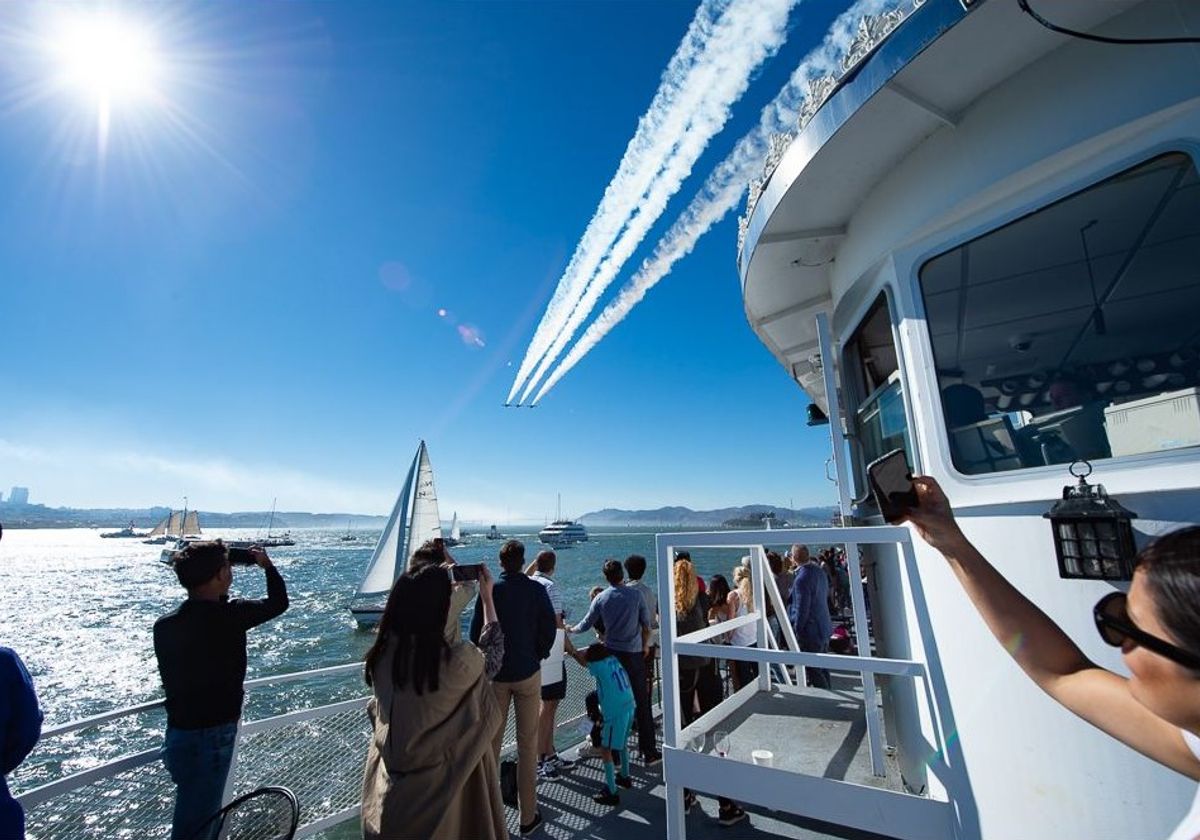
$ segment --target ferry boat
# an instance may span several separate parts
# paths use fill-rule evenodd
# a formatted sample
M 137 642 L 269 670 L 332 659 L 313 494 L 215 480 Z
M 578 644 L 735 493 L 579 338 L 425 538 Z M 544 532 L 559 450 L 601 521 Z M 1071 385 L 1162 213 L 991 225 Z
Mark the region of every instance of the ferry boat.
M 548 545 L 554 548 L 566 548 L 571 547 L 577 543 L 588 541 L 588 534 L 583 524 L 575 521 L 564 519 L 557 519 L 539 531 L 539 537 L 541 543 Z
M 864 20 L 837 76 L 816 79 L 794 130 L 775 138 L 741 224 L 737 256 L 745 316 L 777 361 L 827 417 L 841 504 L 837 525 L 821 529 L 661 534 L 656 539 L 662 640 L 663 783 L 651 793 L 666 805 L 633 813 L 595 810 L 574 784 L 541 785 L 548 832 L 678 839 L 705 830 L 694 812 L 685 820 L 683 787 L 723 794 L 747 804 L 759 832 L 798 837 L 797 824 L 835 836 L 875 835 L 916 840 L 1165 838 L 1189 806 L 1196 783 L 1153 764 L 1063 711 L 1025 679 L 984 627 L 943 561 L 902 527 L 885 526 L 866 491 L 865 465 L 895 447 L 944 486 L 969 537 L 1097 663 L 1122 672 L 1120 654 L 1096 638 L 1089 610 L 1102 594 L 1128 587 L 1127 569 L 1060 561 L 1045 514 L 1071 482 L 1066 461 L 1086 457 L 1110 494 L 1136 513 L 1137 540 L 1196 521 L 1200 503 L 1200 414 L 1197 410 L 1200 234 L 1200 51 L 1194 44 L 1132 45 L 1118 41 L 1200 31 L 1200 3 L 1133 0 L 1023 0 L 906 0 L 881 16 Z M 793 540 L 846 544 L 851 577 L 868 581 L 870 623 L 860 587 L 851 588 L 859 657 L 798 652 L 786 624 L 782 651 L 769 633 L 762 597 L 780 604 L 771 574 L 756 574 L 755 611 L 677 639 L 674 633 L 671 563 L 678 548 L 748 548 L 753 569 L 765 569 L 762 544 Z M 361 697 L 242 724 L 229 794 L 263 783 L 283 783 L 299 792 L 305 837 L 356 817 L 367 728 Z M 151 836 L 170 820 L 170 788 L 154 748 L 19 792 L 32 836 Z M 712 651 L 703 642 L 732 624 L 754 624 L 758 647 L 724 647 L 722 656 L 760 662 L 759 677 L 687 727 L 681 724 L 677 658 Z M 858 680 L 857 689 L 821 692 L 768 665 L 829 668 Z M 43 737 L 65 737 L 148 709 L 138 706 L 55 728 Z M 588 681 L 576 674 L 559 718 L 576 725 L 576 694 Z M 719 757 L 703 745 L 718 729 L 732 734 Z M 300 701 L 294 682 L 331 673 L 271 677 Z M 355 682 L 361 664 L 338 666 Z

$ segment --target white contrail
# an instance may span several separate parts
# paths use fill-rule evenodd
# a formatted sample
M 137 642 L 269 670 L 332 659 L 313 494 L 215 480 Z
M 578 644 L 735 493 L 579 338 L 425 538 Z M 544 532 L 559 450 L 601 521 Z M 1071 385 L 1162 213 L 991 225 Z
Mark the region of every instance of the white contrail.
M 659 242 L 650 257 L 644 260 L 636 273 L 585 331 L 583 335 L 536 393 L 531 404 L 535 404 L 644 298 L 645 294 L 667 274 L 678 260 L 690 253 L 699 239 L 730 210 L 737 206 L 749 180 L 757 174 L 767 154 L 770 135 L 794 128 L 810 81 L 820 76 L 839 73 L 841 59 L 854 38 L 857 25 L 862 17 L 898 5 L 896 0 L 859 0 L 838 17 L 823 41 L 804 58 L 775 98 L 763 109 L 758 126 L 738 141 L 730 155 L 714 169 L 694 199 Z
M 700 64 L 694 71 L 694 85 L 707 93 L 693 112 L 678 139 L 624 230 L 575 303 L 533 375 L 528 379 L 520 401 L 524 401 L 561 354 L 610 284 L 665 209 L 668 202 L 677 192 L 710 141 L 727 122 L 732 106 L 744 94 L 754 69 L 777 51 L 786 39 L 789 12 L 798 0 L 737 0 L 713 31 Z
M 754 6 L 773 8 L 785 3 L 789 7 L 799 0 L 703 0 L 686 36 L 665 71 L 660 87 L 628 146 L 617 171 L 560 281 L 530 344 L 506 400 L 510 403 L 571 315 L 601 261 L 694 120 L 695 113 L 711 96 L 714 66 L 727 66 L 730 31 L 750 33 L 745 21 L 761 14 Z M 738 44 L 734 51 L 745 51 L 744 44 Z
M 678 135 L 678 119 L 691 110 L 691 99 L 696 90 L 688 83 L 716 23 L 733 0 L 702 0 L 685 36 L 665 69 L 658 89 L 647 111 L 639 121 L 635 134 L 628 144 L 618 168 L 559 282 L 526 352 L 506 401 L 510 402 L 552 340 L 565 313 L 583 290 L 576 278 L 587 278 L 624 225 L 636 201 L 642 194 Z

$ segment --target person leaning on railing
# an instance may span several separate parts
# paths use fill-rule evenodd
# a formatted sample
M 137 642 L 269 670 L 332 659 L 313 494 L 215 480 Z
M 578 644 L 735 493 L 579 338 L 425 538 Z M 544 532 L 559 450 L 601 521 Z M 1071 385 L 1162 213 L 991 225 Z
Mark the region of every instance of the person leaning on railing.
M 191 543 L 177 553 L 173 562 L 177 577 L 188 593 L 188 599 L 173 612 L 156 620 L 153 631 L 155 653 L 164 689 L 167 724 L 162 760 L 176 786 L 171 840 L 209 840 L 217 835 L 218 823 L 205 823 L 220 809 L 242 709 L 247 662 L 246 631 L 282 614 L 289 607 L 286 585 L 265 551 L 256 546 L 249 550 L 254 562 L 264 570 L 268 597 L 264 600 L 228 600 L 232 571 L 226 546 L 218 540 Z
M 503 728 L 503 715 L 490 683 L 503 664 L 505 640 L 493 602 L 493 579 L 485 566 L 480 568 L 479 593 L 483 622 L 478 646 L 468 641 L 448 642 L 445 628 L 451 605 L 451 583 L 447 569 L 438 562 L 445 556 L 425 546 L 415 552 L 408 570 L 395 582 L 381 618 L 376 641 L 366 655 L 364 678 L 373 691 L 366 708 L 373 728 L 365 762 L 361 801 L 362 835 L 368 840 L 414 837 L 448 840 L 467 837 L 488 840 L 507 837 L 497 760 L 492 748 L 492 734 Z
M 1187 527 L 1162 536 L 1140 550 L 1128 594 L 1116 590 L 1104 596 L 1093 609 L 1096 627 L 1105 643 L 1120 647 L 1131 676 L 1127 678 L 1104 669 L 1089 660 L 1068 636 L 1043 612 L 1012 585 L 970 543 L 959 528 L 945 494 L 933 477 L 918 477 L 913 480 L 919 504 L 906 515 L 922 538 L 941 553 L 989 628 L 1026 674 L 1048 695 L 1089 723 L 1153 760 L 1192 779 L 1200 779 L 1200 527 Z M 1200 790 L 1191 810 L 1168 840 L 1192 840 L 1200 835 Z

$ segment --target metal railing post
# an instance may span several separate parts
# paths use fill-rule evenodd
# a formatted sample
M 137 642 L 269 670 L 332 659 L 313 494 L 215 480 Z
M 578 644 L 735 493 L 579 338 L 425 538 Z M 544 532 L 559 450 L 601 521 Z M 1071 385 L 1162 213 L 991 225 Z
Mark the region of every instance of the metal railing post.
M 656 548 L 659 597 L 661 666 L 660 699 L 663 721 L 663 748 L 665 760 L 663 766 L 666 806 L 666 840 L 686 840 L 686 828 L 684 819 L 682 786 L 672 783 L 670 765 L 672 752 L 679 747 L 681 718 L 678 685 L 677 658 L 674 654 L 676 619 L 673 587 L 673 548 L 662 535 L 656 535 Z
M 754 607 L 758 617 L 757 626 L 757 647 L 763 650 L 768 649 L 768 637 L 770 633 L 765 600 L 764 576 L 770 573 L 766 560 L 764 546 L 756 545 L 751 548 L 751 578 Z M 757 679 L 759 691 L 770 691 L 771 687 L 770 664 L 761 663 Z

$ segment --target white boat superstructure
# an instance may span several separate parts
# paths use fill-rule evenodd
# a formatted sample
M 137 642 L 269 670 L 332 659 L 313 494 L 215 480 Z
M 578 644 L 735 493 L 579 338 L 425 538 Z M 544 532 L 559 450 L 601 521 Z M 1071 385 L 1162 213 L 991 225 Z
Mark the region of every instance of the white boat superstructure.
M 945 488 L 969 537 L 1098 664 L 1125 673 L 1119 651 L 1102 643 L 1092 626 L 1091 608 L 1102 595 L 1129 585 L 1093 544 L 1079 547 L 1082 563 L 1060 568 L 1047 512 L 1069 483 L 1068 462 L 1086 458 L 1109 493 L 1134 512 L 1137 542 L 1196 520 L 1200 504 L 1200 337 L 1193 317 L 1200 308 L 1200 177 L 1200 49 L 1194 44 L 1136 45 L 1100 42 L 1045 27 L 1015 0 L 929 0 L 863 26 L 842 79 L 817 79 L 795 132 L 775 138 L 763 176 L 752 184 L 737 257 L 746 316 L 760 339 L 828 417 L 846 522 L 880 523 L 864 481 L 867 462 L 902 447 L 915 471 L 935 476 Z M 884 730 L 908 790 L 955 805 L 957 817 L 950 828 L 896 819 L 889 833 L 931 840 L 944 837 L 1166 837 L 1188 807 L 1196 784 L 1147 760 L 1059 708 L 1022 675 L 980 620 L 942 560 L 924 544 L 861 544 L 878 656 L 929 663 L 935 640 L 941 668 L 928 670 L 929 686 L 893 678 L 881 686 Z M 1187 2 L 1035 0 L 1036 12 L 1064 28 L 1119 38 L 1200 35 L 1200 4 Z M 859 811 L 826 795 L 806 813 L 843 824 Z M 941 728 L 952 711 L 954 731 Z
M 396 579 L 406 570 L 411 552 L 427 541 L 442 537 L 433 472 L 426 445 L 421 441 L 400 492 L 351 603 L 350 610 L 359 626 L 371 626 L 379 621 L 388 595 Z

